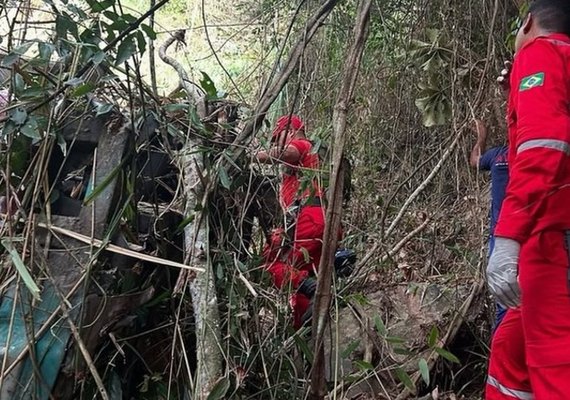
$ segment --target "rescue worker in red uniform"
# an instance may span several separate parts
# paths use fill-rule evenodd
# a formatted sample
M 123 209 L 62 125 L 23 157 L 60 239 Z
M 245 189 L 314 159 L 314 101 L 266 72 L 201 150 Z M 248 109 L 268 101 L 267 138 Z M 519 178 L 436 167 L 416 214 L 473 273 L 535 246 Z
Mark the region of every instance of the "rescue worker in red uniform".
M 318 176 L 319 162 L 318 154 L 312 152 L 312 143 L 306 138 L 304 123 L 297 115 L 287 115 L 279 118 L 272 134 L 273 145 L 269 151 L 261 151 L 256 154 L 257 161 L 264 163 L 280 163 L 283 169 L 280 190 L 280 203 L 287 220 L 286 228 L 275 230 L 271 241 L 266 248 L 264 253 L 266 270 L 272 275 L 274 283 L 279 289 L 290 287 L 295 290 L 290 299 L 293 312 L 293 325 L 298 330 L 307 318 L 311 300 L 316 290 L 316 281 L 315 276 L 321 257 L 325 210 L 321 200 L 322 193 L 317 180 Z
M 495 231 L 495 246 L 487 268 L 487 276 L 490 289 L 500 303 L 510 308 L 492 340 L 491 355 L 486 391 L 486 400 L 565 400 L 570 399 L 570 278 L 568 246 L 570 239 L 570 0 L 536 0 L 530 4 L 529 13 L 517 34 L 514 59 L 510 79 L 510 90 L 508 103 L 509 181 L 506 194 Z

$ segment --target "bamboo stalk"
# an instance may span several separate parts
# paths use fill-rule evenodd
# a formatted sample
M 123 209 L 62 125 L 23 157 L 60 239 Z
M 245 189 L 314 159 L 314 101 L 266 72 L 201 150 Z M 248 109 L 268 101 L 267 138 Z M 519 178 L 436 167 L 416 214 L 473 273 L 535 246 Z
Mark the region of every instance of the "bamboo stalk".
M 46 224 L 41 222 L 36 225 L 49 230 L 61 234 L 79 241 L 99 248 L 103 248 L 108 251 L 118 254 L 158 264 L 199 272 L 206 272 L 203 268 L 189 266 L 184 264 L 154 256 L 141 253 L 112 244 L 108 243 L 105 243 L 101 240 L 94 238 L 63 228 Z

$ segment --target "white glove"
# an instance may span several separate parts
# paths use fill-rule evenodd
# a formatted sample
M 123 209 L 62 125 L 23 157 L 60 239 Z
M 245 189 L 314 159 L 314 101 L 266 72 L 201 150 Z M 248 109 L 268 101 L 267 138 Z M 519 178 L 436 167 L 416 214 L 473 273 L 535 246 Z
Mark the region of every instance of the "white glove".
M 518 282 L 518 264 L 520 249 L 520 244 L 516 241 L 511 239 L 500 237 L 496 237 L 493 251 L 489 260 L 486 272 L 489 286 L 491 293 L 496 297 L 499 304 L 509 308 L 516 307 L 520 304 L 520 288 Z

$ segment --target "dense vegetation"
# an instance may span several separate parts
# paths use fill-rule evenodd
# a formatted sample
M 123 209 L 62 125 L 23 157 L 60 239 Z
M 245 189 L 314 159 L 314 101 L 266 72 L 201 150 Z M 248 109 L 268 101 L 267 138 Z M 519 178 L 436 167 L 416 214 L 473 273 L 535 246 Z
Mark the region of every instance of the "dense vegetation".
M 62 329 L 61 370 L 49 385 L 40 376 L 42 359 L 15 369 L 17 354 L 3 350 L 0 393 L 17 393 L 14 398 L 45 398 L 51 390 L 57 398 L 164 399 L 299 399 L 307 395 L 313 349 L 308 329 L 292 332 L 286 294 L 275 290 L 259 266 L 265 232 L 276 219 L 271 213 L 276 171 L 251 162 L 253 143 L 266 146 L 273 117 L 293 110 L 304 118 L 314 143 L 334 148 L 332 117 L 361 1 L 273 0 L 102 0 L 25 0 L 0 3 L 0 85 L 7 105 L 0 105 L 1 144 L 2 240 L 5 262 L 0 274 L 3 303 L 1 340 L 25 346 L 46 332 Z M 327 365 L 330 398 L 405 398 L 412 393 L 446 392 L 477 397 L 484 381 L 492 307 L 482 279 L 488 222 L 487 177 L 468 167 L 468 154 L 474 142 L 473 118 L 484 119 L 496 144 L 504 141 L 503 97 L 494 80 L 509 54 L 518 11 L 515 3 L 487 0 L 373 1 L 367 40 L 353 101 L 349 104 L 345 154 L 351 161 L 351 198 L 343 205 L 344 245 L 356 250 L 360 261 L 351 277 L 335 280 Z M 195 284 L 196 271 L 182 271 L 180 264 L 206 268 L 212 281 L 215 314 L 200 315 L 196 293 L 209 287 Z M 86 236 L 160 258 L 151 260 L 102 251 L 93 241 L 76 248 L 61 239 L 81 230 Z M 255 112 L 287 68 L 300 42 L 304 45 L 285 86 L 276 92 L 260 125 Z M 74 274 L 49 266 L 54 246 L 76 262 Z M 316 12 L 329 2 L 332 10 L 314 36 L 304 42 Z M 114 202 L 100 228 L 94 221 L 104 198 Z M 77 278 L 74 296 L 58 289 L 65 276 Z M 125 141 L 104 148 L 98 134 L 99 130 Z M 49 229 L 65 221 L 61 216 L 82 220 L 63 232 Z M 202 345 L 210 338 L 216 344 L 204 358 Z M 52 290 L 58 304 L 50 309 L 45 295 Z M 42 307 L 59 322 L 31 312 Z M 40 350 L 28 345 L 29 361 Z M 101 177 L 94 175 L 105 164 L 111 165 Z M 164 266 L 159 260 L 176 261 L 176 266 Z M 117 149 L 116 158 L 101 149 Z M 188 185 L 196 166 L 195 186 Z M 184 82 L 181 67 L 192 83 Z

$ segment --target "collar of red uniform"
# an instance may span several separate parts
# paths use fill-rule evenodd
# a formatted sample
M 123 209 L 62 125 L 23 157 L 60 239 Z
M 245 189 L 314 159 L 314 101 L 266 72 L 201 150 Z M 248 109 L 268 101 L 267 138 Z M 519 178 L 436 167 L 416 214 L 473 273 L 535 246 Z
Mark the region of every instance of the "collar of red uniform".
M 535 42 L 535 41 L 543 39 L 555 40 L 564 42 L 570 44 L 570 37 L 567 35 L 563 33 L 550 33 L 552 34 L 543 35 L 539 36 L 528 42 L 521 48 L 521 50 Z

